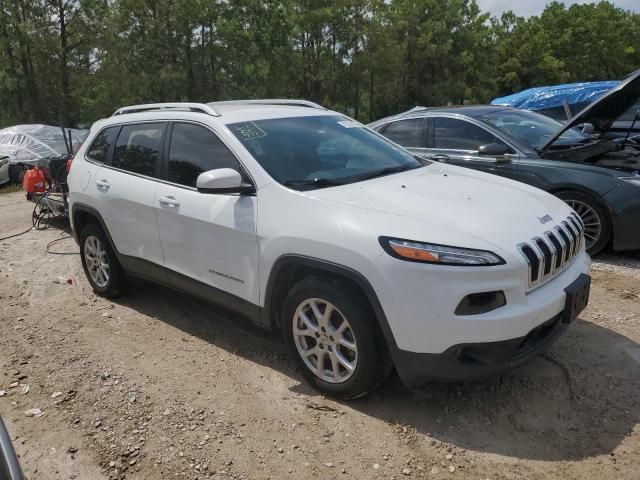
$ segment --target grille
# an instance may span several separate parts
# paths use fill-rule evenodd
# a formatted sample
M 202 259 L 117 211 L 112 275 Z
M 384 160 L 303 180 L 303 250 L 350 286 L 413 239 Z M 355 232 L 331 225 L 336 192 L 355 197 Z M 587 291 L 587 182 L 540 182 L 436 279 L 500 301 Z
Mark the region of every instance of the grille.
M 528 284 L 530 288 L 539 286 L 563 270 L 573 259 L 578 254 L 583 243 L 584 226 L 579 216 L 573 212 L 570 216 L 546 232 L 541 236 L 532 238 L 530 242 L 525 242 L 518 245 L 519 250 L 528 264 Z

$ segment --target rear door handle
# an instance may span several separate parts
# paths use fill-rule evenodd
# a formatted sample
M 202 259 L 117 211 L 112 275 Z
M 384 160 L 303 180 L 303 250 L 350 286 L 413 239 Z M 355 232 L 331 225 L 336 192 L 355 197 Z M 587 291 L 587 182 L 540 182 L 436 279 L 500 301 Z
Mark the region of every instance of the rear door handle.
M 160 197 L 159 198 L 159 202 L 164 205 L 173 207 L 177 207 L 180 206 L 180 202 L 175 199 L 174 197 L 170 196 L 162 196 Z
M 110 187 L 110 183 L 106 180 L 102 179 L 103 180 L 98 180 L 95 182 L 98 187 L 106 190 L 107 189 Z
M 448 162 L 450 159 L 451 158 L 447 155 L 443 154 L 437 154 L 430 157 L 433 160 L 440 162 Z

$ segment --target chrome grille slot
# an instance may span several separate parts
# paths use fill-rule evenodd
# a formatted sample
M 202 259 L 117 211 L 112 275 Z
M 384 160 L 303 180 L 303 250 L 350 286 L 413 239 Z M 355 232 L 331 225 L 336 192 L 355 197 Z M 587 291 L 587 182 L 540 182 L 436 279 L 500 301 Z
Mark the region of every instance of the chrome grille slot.
M 562 245 L 555 234 L 551 231 L 547 231 L 546 234 L 547 237 L 550 241 L 554 248 L 554 255 L 555 259 L 554 266 L 554 271 L 560 269 L 562 264 Z
M 540 252 L 543 256 L 544 262 L 541 268 L 543 272 L 543 276 L 546 276 L 550 274 L 553 266 L 553 256 L 551 250 L 547 245 L 540 237 L 534 239 L 534 242 Z
M 563 265 L 568 262 L 570 256 L 570 252 L 571 242 L 568 235 L 560 225 L 555 227 L 555 228 L 563 242 Z
M 571 215 L 548 231 L 541 237 L 533 237 L 530 242 L 519 243 L 518 248 L 528 265 L 528 288 L 534 288 L 545 282 L 564 269 L 580 251 L 584 242 L 583 239 L 584 227 L 579 217 L 573 213 Z

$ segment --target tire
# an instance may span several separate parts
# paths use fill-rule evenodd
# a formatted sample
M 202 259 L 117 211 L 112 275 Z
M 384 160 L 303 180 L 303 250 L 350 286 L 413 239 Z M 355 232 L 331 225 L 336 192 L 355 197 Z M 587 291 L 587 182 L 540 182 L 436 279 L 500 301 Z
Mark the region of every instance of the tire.
M 342 282 L 319 277 L 310 277 L 300 281 L 291 289 L 283 304 L 281 325 L 283 336 L 294 362 L 298 365 L 307 381 L 316 389 L 324 394 L 346 400 L 353 399 L 365 395 L 382 383 L 391 371 L 391 364 L 386 346 L 370 307 L 358 292 Z M 328 323 L 323 319 L 329 305 L 333 307 Z M 325 359 L 321 369 L 317 368 L 320 356 Z M 304 351 L 316 351 L 308 356 L 303 356 Z M 342 332 L 338 338 L 339 326 L 343 326 Z M 347 364 L 352 366 L 351 370 L 347 368 Z M 299 333 L 294 334 L 294 327 Z M 305 323 L 302 314 L 306 315 Z
M 109 298 L 114 298 L 124 293 L 127 288 L 127 279 L 125 273 L 116 256 L 107 237 L 101 228 L 97 225 L 90 223 L 80 233 L 80 249 L 82 265 L 86 276 L 96 294 Z
M 23 165 L 10 165 L 8 170 L 10 182 L 14 184 L 22 184 L 22 177 L 25 169 Z
M 561 191 L 554 194 L 559 198 L 573 208 L 582 219 L 585 226 L 585 245 L 589 254 L 593 256 L 602 251 L 607 245 L 611 237 L 611 224 L 610 219 L 603 205 L 591 196 L 577 191 Z

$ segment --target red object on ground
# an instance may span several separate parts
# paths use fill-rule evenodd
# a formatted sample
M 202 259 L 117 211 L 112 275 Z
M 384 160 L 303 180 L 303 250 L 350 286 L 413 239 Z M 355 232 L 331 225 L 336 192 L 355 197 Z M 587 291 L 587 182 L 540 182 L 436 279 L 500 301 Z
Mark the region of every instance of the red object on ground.
M 45 175 L 42 169 L 36 167 L 28 170 L 24 173 L 23 184 L 23 190 L 28 193 L 42 193 L 46 192 L 46 180 Z

